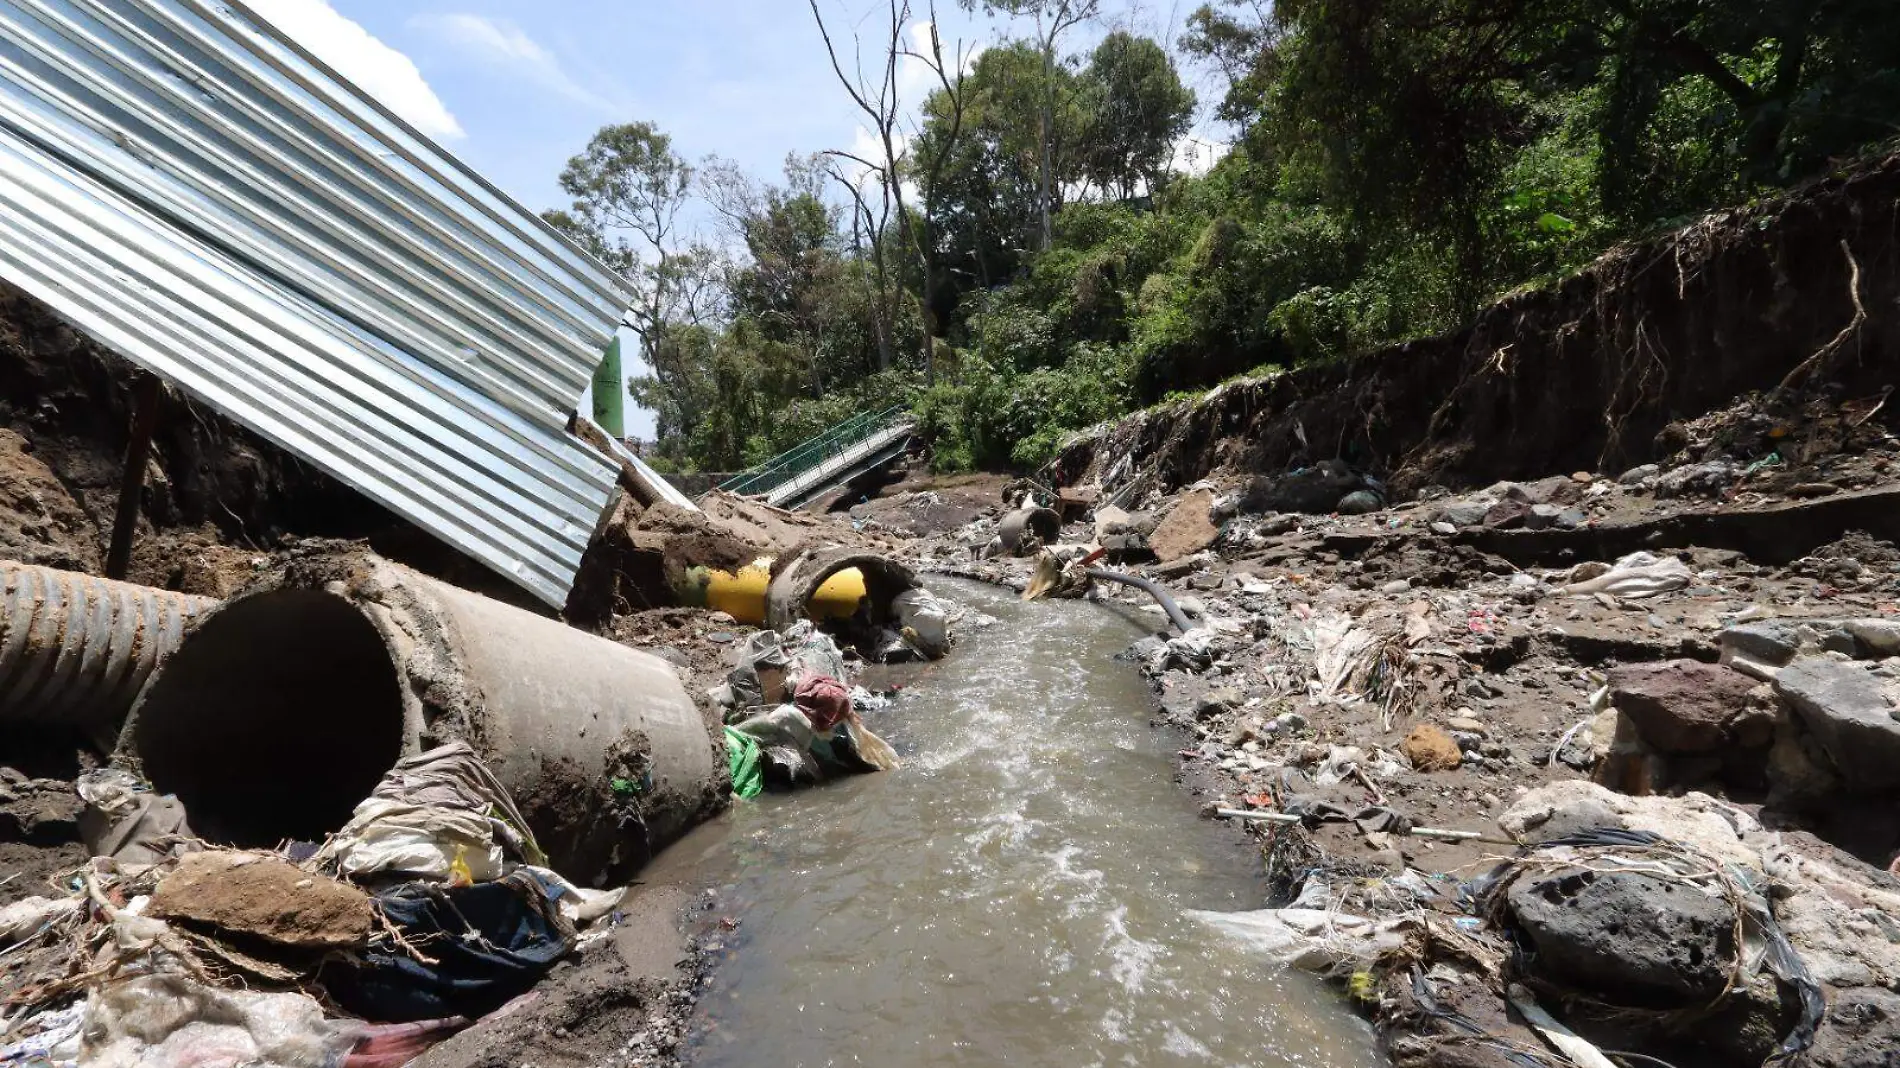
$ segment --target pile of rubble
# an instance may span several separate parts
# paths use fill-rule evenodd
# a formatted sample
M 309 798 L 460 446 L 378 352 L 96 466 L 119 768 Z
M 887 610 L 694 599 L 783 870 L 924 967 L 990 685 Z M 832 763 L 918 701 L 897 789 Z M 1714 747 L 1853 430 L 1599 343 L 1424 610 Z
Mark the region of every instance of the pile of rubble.
M 914 567 L 1126 605 L 1151 614 L 1158 632 L 1126 653 L 1153 682 L 1163 720 L 1185 732 L 1181 766 L 1212 817 L 1236 819 L 1261 837 L 1275 909 L 1211 918 L 1286 959 L 1334 974 L 1385 1028 L 1398 1064 L 1759 1064 L 1797 1054 L 1829 1068 L 1889 1066 L 1900 1026 L 1900 770 L 1900 493 L 1890 485 L 1900 447 L 1872 417 L 1884 396 L 1862 406 L 1782 413 L 1759 397 L 1671 431 L 1670 461 L 1608 476 L 1579 472 L 1459 494 L 1435 487 L 1396 503 L 1379 480 L 1334 460 L 1276 475 L 1205 480 L 1168 495 L 1133 457 L 1100 456 L 1080 485 L 1036 490 L 909 551 Z M 1009 544 L 1023 508 L 1085 500 L 1056 536 Z M 1086 565 L 1098 559 L 1164 585 L 1186 626 L 1140 590 L 1092 581 Z

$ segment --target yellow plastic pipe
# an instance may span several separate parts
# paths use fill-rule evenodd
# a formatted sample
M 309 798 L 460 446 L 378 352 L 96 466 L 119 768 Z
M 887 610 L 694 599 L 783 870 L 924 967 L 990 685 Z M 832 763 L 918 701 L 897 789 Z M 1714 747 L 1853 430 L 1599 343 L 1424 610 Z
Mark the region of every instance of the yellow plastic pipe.
M 735 574 L 721 570 L 706 571 L 705 605 L 708 609 L 726 612 L 739 622 L 751 625 L 762 625 L 765 619 L 765 595 L 773 559 L 767 558 L 756 561 Z M 809 616 L 816 620 L 850 618 L 866 595 L 865 581 L 861 571 L 851 567 L 834 574 L 821 585 L 807 606 Z

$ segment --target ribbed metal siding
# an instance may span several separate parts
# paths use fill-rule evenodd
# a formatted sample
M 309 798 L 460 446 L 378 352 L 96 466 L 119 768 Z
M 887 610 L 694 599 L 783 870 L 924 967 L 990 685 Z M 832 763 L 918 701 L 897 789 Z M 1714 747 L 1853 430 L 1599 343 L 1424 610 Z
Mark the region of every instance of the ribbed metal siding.
M 630 298 L 621 280 L 438 148 L 290 44 L 239 4 L 178 0 L 0 0 L 0 272 L 94 336 L 557 605 L 562 602 L 614 478 L 609 462 L 564 434 L 564 424 Z
M 177 648 L 188 620 L 216 605 L 218 601 L 10 561 L 0 561 L 0 708 L 0 724 L 25 722 L 60 726 L 107 735 L 116 730 L 159 660 Z

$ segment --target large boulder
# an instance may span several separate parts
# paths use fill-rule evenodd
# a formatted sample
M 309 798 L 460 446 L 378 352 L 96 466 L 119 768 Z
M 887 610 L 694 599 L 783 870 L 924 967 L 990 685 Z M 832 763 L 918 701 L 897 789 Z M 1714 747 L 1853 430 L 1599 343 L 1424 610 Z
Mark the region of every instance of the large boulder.
M 1167 563 L 1187 557 L 1206 549 L 1217 540 L 1220 532 L 1210 518 L 1214 497 L 1210 491 L 1197 491 L 1183 495 L 1147 540 L 1147 545 L 1161 562 Z
M 1900 723 L 1890 689 L 1863 664 L 1818 657 L 1798 658 L 1776 674 L 1774 687 L 1838 769 L 1846 786 L 1856 793 L 1876 793 L 1900 787 Z
M 1506 895 L 1518 929 L 1536 950 L 1532 966 L 1541 978 L 1571 988 L 1592 992 L 1611 1003 L 1630 1007 L 1669 1008 L 1705 1005 L 1725 992 L 1735 961 L 1735 910 L 1727 900 L 1681 881 L 1630 872 L 1599 873 L 1579 867 L 1518 878 Z
M 1691 755 L 1715 752 L 1733 741 L 1733 726 L 1749 711 L 1749 696 L 1757 681 L 1731 668 L 1687 660 L 1619 666 L 1608 673 L 1612 704 L 1633 722 L 1643 740 L 1660 752 L 1673 755 Z M 1759 745 L 1765 738 L 1754 739 Z

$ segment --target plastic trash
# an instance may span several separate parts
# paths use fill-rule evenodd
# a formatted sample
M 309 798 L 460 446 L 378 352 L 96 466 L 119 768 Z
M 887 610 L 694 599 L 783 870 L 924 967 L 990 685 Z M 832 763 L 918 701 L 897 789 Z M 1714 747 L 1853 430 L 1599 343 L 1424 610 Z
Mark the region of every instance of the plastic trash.
M 1401 949 L 1405 943 L 1405 927 L 1413 921 L 1403 916 L 1376 920 L 1327 909 L 1287 908 L 1228 913 L 1190 910 L 1183 914 L 1236 938 L 1281 964 L 1320 974 L 1342 974 L 1366 968 L 1385 955 Z
M 179 974 L 141 976 L 101 988 L 89 1003 L 83 1030 L 86 1047 L 79 1060 L 91 1068 L 201 1068 L 213 1065 L 242 1065 L 248 1068 L 332 1068 L 354 1047 L 362 1025 L 351 1022 L 326 1020 L 323 1010 L 313 998 L 297 993 L 256 993 L 207 987 Z
M 756 739 L 727 726 L 724 730 L 733 794 L 742 799 L 753 799 L 763 792 L 764 785 L 761 763 L 761 748 Z
M 1594 578 L 1564 586 L 1560 592 L 1567 595 L 1590 595 L 1600 593 L 1623 598 L 1644 598 L 1685 588 L 1694 582 L 1694 575 L 1683 561 L 1673 557 L 1661 558 L 1646 552 L 1637 552 L 1619 559 L 1610 571 Z
M 0 948 L 5 948 L 31 937 L 44 929 L 47 925 L 77 914 L 81 906 L 77 899 L 50 899 L 42 897 L 30 897 L 4 906 L 0 906 Z
M 939 659 L 947 653 L 950 644 L 949 613 L 945 605 L 924 589 L 916 588 L 904 592 L 894 597 L 891 607 L 903 637 L 928 659 Z

